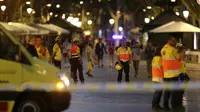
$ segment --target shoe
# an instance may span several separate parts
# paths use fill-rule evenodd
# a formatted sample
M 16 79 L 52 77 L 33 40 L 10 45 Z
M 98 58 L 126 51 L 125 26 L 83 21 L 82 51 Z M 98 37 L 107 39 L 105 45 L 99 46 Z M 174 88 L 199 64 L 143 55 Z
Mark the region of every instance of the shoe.
M 172 110 L 168 107 L 164 107 L 163 110 L 165 111 L 169 111 Z
M 101 65 L 101 67 L 104 67 L 104 65 Z
M 155 106 L 152 106 L 152 109 L 155 110 L 163 110 L 163 108 L 159 105 Z

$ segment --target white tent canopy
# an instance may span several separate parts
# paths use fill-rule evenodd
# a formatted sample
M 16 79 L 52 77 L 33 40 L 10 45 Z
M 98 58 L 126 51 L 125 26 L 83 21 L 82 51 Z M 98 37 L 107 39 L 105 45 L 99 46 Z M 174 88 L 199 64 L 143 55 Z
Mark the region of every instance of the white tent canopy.
M 24 33 L 26 32 L 22 29 L 14 26 L 9 25 L 8 23 L 0 22 L 1 25 L 9 31 L 15 33 Z
M 69 34 L 70 32 L 69 31 L 65 29 L 60 27 L 53 24 L 40 24 L 38 25 L 49 30 L 55 31 L 59 33 L 57 34 Z
M 171 21 L 173 22 L 170 22 L 166 24 L 161 26 L 149 31 L 149 32 L 156 33 L 168 33 L 183 32 L 200 32 L 200 28 L 197 27 L 187 23 L 180 21 L 175 22 L 177 21 Z

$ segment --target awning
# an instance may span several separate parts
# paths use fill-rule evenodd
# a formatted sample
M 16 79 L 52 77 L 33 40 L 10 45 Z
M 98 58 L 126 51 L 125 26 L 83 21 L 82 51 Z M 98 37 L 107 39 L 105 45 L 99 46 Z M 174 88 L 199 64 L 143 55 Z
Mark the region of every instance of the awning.
M 0 23 L 4 28 L 13 33 L 20 34 L 22 34 L 26 32 L 22 29 L 8 24 L 9 23 L 0 22 Z
M 59 33 L 57 34 L 69 34 L 70 32 L 69 31 L 65 29 L 60 27 L 53 24 L 37 24 L 40 26 L 49 30 L 55 31 Z
M 200 32 L 200 28 L 197 27 L 187 23 L 180 21 L 172 21 L 168 23 L 154 29 L 149 31 L 149 32 L 156 33 L 169 33 L 184 32 Z
M 36 24 L 30 24 L 28 25 L 39 30 L 39 32 L 42 36 L 42 34 L 45 35 L 57 35 L 57 32 L 55 31 L 50 30 L 42 27 Z

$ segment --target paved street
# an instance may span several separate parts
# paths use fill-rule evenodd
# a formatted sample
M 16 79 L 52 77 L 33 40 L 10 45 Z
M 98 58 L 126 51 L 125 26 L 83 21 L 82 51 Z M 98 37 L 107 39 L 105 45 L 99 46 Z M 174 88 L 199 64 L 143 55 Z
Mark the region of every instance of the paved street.
M 140 92 L 138 91 L 130 93 L 125 92 L 123 93 L 117 93 L 103 92 L 104 91 L 96 93 L 86 92 L 77 93 L 79 92 L 73 93 L 72 94 L 72 103 L 69 109 L 64 112 L 118 112 L 152 112 L 151 105 L 152 96 L 153 92 L 152 91 Z M 94 71 L 93 72 L 94 77 L 90 78 L 85 75 L 86 81 L 87 82 L 91 82 L 96 83 L 96 82 L 100 83 L 111 82 L 116 82 L 117 74 L 116 70 L 114 68 L 112 69 L 108 67 L 108 58 L 105 58 L 104 62 L 105 66 L 106 67 L 102 68 L 94 67 Z M 184 106 L 185 104 L 187 108 L 187 112 L 199 112 L 200 108 L 200 97 L 198 96 L 200 92 L 196 90 L 197 91 L 190 91 L 186 93 L 184 101 Z M 133 67 L 131 70 L 130 79 L 135 82 L 138 81 L 151 81 L 151 79 L 148 79 L 147 76 L 146 65 L 145 61 L 141 61 L 140 66 L 139 75 L 138 79 L 134 78 L 134 74 Z M 84 63 L 84 74 L 86 71 L 86 63 Z M 69 73 L 69 70 L 66 70 L 67 73 Z

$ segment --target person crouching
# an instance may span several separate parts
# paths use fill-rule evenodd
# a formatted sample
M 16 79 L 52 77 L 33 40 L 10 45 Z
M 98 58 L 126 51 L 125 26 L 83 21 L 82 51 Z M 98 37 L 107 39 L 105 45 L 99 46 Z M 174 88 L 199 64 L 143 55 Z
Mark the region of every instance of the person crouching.
M 163 74 L 162 66 L 162 62 L 161 51 L 161 47 L 157 47 L 159 48 L 156 48 L 155 54 L 152 62 L 152 81 L 155 83 L 159 83 L 163 82 L 164 72 Z M 160 110 L 164 109 L 160 106 L 160 100 L 162 95 L 162 91 L 164 90 L 155 90 L 153 97 L 152 104 L 152 109 L 155 110 Z

